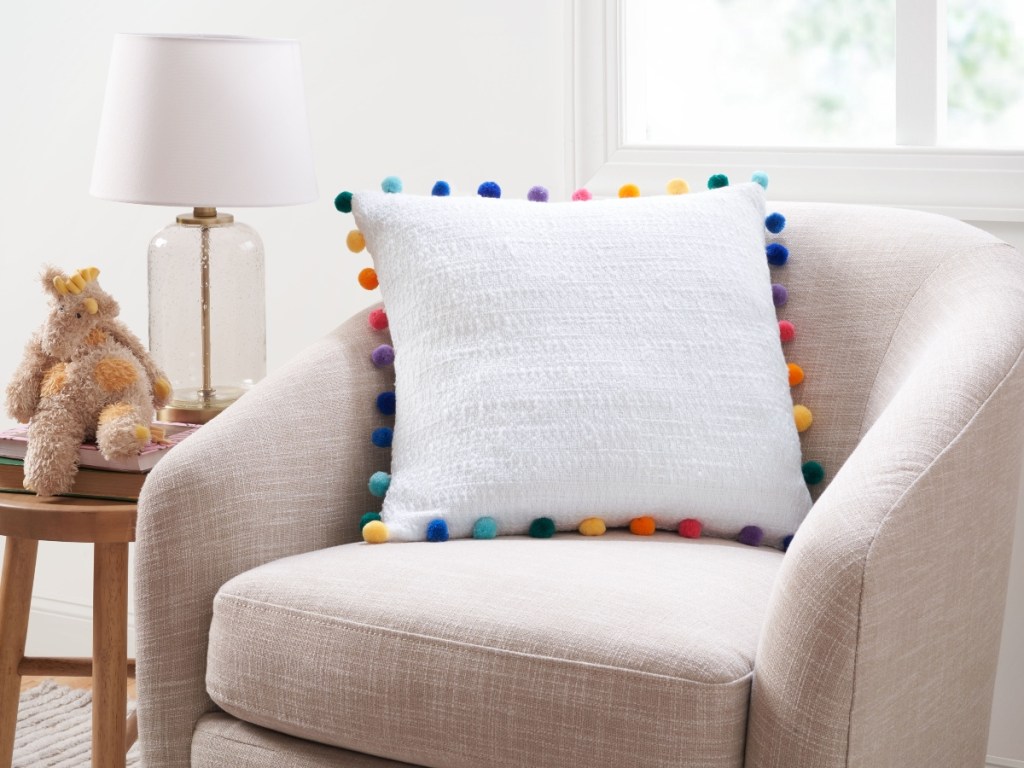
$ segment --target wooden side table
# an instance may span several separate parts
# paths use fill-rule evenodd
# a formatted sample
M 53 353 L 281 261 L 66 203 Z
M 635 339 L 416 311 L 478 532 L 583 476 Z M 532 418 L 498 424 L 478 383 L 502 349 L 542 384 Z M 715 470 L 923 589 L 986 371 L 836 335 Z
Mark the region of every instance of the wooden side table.
M 104 768 L 124 768 L 126 752 L 138 734 L 134 719 L 127 721 L 127 676 L 134 673 L 134 661 L 127 659 L 127 623 L 128 543 L 135 540 L 136 504 L 61 497 L 42 499 L 29 494 L 0 493 L 0 535 L 7 536 L 0 587 L 0 766 L 11 766 L 22 675 L 93 676 L 92 765 Z M 92 543 L 94 548 L 93 658 L 66 658 L 28 657 L 24 655 L 38 544 L 39 540 Z

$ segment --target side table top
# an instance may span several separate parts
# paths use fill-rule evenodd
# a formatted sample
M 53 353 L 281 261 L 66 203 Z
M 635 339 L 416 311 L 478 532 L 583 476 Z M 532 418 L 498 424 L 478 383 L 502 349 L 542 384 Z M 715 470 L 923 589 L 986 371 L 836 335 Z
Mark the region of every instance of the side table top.
M 40 498 L 32 494 L 8 493 L 0 492 L 0 535 L 39 540 L 74 542 L 109 543 L 134 541 L 137 510 L 137 503 L 65 497 Z

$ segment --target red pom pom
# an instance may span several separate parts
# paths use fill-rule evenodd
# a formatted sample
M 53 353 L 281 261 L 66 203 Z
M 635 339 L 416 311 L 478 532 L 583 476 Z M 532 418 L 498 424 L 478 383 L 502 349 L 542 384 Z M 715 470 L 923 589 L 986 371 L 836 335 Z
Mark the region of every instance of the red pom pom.
M 702 526 L 699 520 L 693 519 L 685 519 L 679 524 L 678 531 L 680 536 L 694 539 L 701 537 Z
M 389 325 L 387 316 L 385 310 L 382 308 L 376 308 L 369 313 L 368 320 L 370 327 L 379 331 L 386 329 Z
M 783 343 L 792 341 L 795 337 L 796 332 L 795 327 L 790 321 L 782 320 L 779 323 L 780 338 Z

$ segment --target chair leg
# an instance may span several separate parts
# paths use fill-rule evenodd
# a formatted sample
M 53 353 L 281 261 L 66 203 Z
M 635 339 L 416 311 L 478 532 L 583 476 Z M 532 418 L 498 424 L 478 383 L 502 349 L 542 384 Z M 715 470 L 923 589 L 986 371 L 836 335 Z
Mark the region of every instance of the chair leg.
M 94 768 L 125 768 L 127 701 L 127 601 L 128 543 L 96 543 L 94 547 L 93 670 L 93 726 L 92 749 Z
M 7 536 L 6 541 L 2 577 L 0 581 L 0 766 L 10 766 L 12 761 L 20 692 L 21 677 L 18 668 L 24 655 L 38 544 L 36 540 Z

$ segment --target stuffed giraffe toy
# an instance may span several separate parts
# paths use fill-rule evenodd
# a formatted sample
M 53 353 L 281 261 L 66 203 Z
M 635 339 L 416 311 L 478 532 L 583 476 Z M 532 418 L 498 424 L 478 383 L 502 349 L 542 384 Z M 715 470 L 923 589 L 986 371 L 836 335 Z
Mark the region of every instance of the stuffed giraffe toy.
M 137 337 L 118 318 L 119 304 L 97 284 L 98 269 L 93 266 L 68 275 L 53 267 L 47 267 L 42 274 L 43 289 L 49 294 L 50 310 L 47 319 L 26 345 L 24 357 L 7 389 L 8 414 L 16 420 L 29 423 L 28 448 L 24 466 L 25 488 L 45 497 L 71 491 L 77 468 L 78 449 L 83 440 L 95 438 L 100 451 L 106 459 L 136 455 L 150 439 L 154 411 L 167 403 L 172 388 Z

